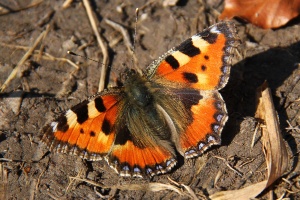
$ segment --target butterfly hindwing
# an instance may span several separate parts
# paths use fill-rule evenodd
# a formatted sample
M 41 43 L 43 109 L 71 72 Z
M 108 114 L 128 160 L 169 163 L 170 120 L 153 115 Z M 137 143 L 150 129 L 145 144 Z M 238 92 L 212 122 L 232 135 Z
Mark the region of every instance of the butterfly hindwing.
M 189 107 L 192 114 L 193 121 L 187 126 L 186 130 L 179 135 L 179 148 L 184 152 L 183 156 L 186 158 L 190 158 L 198 156 L 204 153 L 209 147 L 213 145 L 220 144 L 221 140 L 220 138 L 221 132 L 228 118 L 225 103 L 222 98 L 218 91 L 208 92 L 204 91 L 199 91 L 193 90 L 194 96 L 199 96 L 198 100 L 191 103 L 189 98 L 191 94 L 187 95 L 186 93 L 180 94 L 182 100 L 187 107 Z
M 175 159 L 174 154 L 163 146 L 156 144 L 157 145 L 150 144 L 154 142 L 146 142 L 147 146 L 142 146 L 138 145 L 136 141 L 133 140 L 129 137 L 123 137 L 131 134 L 128 129 L 124 128 L 123 127 L 122 132 L 119 132 L 117 137 L 121 137 L 123 138 L 118 138 L 111 151 L 108 156 L 107 160 L 114 169 L 122 176 L 128 177 L 129 176 L 138 177 L 149 176 L 153 176 L 159 174 L 163 174 L 171 170 L 175 166 L 177 161 Z M 147 140 L 147 138 L 144 139 Z

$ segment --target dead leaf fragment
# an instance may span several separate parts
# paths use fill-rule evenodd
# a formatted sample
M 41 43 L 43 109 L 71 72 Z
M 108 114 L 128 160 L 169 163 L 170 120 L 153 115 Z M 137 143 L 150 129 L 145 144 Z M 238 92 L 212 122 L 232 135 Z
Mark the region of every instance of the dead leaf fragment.
M 277 28 L 284 25 L 289 21 L 294 18 L 298 16 L 300 12 L 300 0 L 225 0 L 225 7 L 223 13 L 219 17 L 219 19 L 230 19 L 236 16 L 241 18 L 252 23 L 253 24 L 266 29 L 269 28 Z
M 266 82 L 260 87 L 260 95 L 258 99 L 258 104 L 257 108 L 256 117 L 263 121 L 266 126 L 262 127 L 262 140 L 264 147 L 264 151 L 268 168 L 268 182 L 266 187 L 270 186 L 274 182 L 280 177 L 281 177 L 288 167 L 288 156 L 286 147 L 281 134 L 280 129 L 278 117 L 274 106 L 270 88 L 269 89 Z

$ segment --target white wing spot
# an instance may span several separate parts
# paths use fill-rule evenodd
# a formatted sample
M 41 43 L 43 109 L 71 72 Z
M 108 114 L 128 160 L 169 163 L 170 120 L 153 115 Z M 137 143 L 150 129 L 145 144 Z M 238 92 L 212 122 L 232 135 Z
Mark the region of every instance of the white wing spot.
M 52 131 L 53 133 L 57 131 L 58 122 L 52 122 L 50 126 L 52 127 Z
M 215 33 L 219 34 L 220 32 L 217 27 L 218 26 L 213 26 L 215 27 L 212 27 L 210 31 L 211 33 Z
M 213 136 L 209 136 L 207 140 L 208 142 L 212 142 L 217 140 L 213 137 Z

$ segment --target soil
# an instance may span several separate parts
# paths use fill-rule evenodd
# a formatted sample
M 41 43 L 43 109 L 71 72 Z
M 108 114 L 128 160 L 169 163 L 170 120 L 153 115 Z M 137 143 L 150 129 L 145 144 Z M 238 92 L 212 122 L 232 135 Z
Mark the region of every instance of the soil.
M 5 81 L 27 50 L 20 47 L 31 47 L 40 34 L 50 25 L 48 33 L 36 50 L 42 50 L 56 58 L 67 58 L 80 66 L 79 71 L 67 62 L 59 60 L 50 60 L 39 55 L 30 57 L 21 68 L 0 97 L 0 194 L 1 199 L 90 199 L 107 198 L 130 199 L 189 199 L 193 197 L 167 189 L 155 192 L 145 189 L 133 189 L 129 187 L 135 184 L 142 186 L 151 183 L 161 183 L 174 185 L 183 191 L 182 185 L 178 186 L 172 181 L 189 186 L 199 199 L 205 199 L 211 194 L 223 190 L 235 190 L 263 180 L 267 178 L 265 159 L 262 147 L 260 130 L 256 133 L 257 121 L 254 117 L 256 106 L 256 90 L 265 80 L 269 83 L 280 122 L 283 137 L 289 150 L 289 171 L 272 186 L 271 191 L 276 199 L 282 197 L 300 199 L 299 189 L 300 113 L 300 31 L 299 18 L 283 27 L 275 30 L 264 30 L 241 21 L 235 21 L 242 43 L 235 57 L 228 84 L 221 92 L 227 105 L 229 119 L 222 133 L 222 145 L 213 148 L 201 157 L 187 161 L 168 174 L 155 177 L 151 179 L 131 179 L 119 177 L 104 161 L 90 162 L 71 155 L 49 153 L 45 145 L 40 143 L 41 131 L 43 127 L 64 111 L 97 92 L 102 64 L 66 53 L 69 50 L 102 62 L 102 53 L 92 29 L 82 1 L 73 1 L 67 9 L 62 7 L 64 1 L 44 1 L 27 9 L 31 0 L 0 2 L 0 6 L 8 13 L 0 15 L 0 86 Z M 125 44 L 121 34 L 106 23 L 104 19 L 109 19 L 122 25 L 129 33 L 131 41 L 135 38 L 135 52 L 139 65 L 142 69 L 169 49 L 196 33 L 217 22 L 217 18 L 223 7 L 223 2 L 219 0 L 207 1 L 179 1 L 178 5 L 165 7 L 158 1 L 116 1 L 92 1 L 93 13 L 97 20 L 99 31 L 104 41 L 108 44 L 109 56 L 108 86 L 115 85 L 116 78 L 124 66 L 132 66 L 132 57 Z M 141 8 L 137 25 L 137 32 L 134 38 L 135 12 L 136 7 Z M 263 193 L 258 199 L 266 199 L 269 194 Z M 85 179 L 85 181 L 70 179 L 70 177 Z M 254 146 L 250 147 L 255 136 Z M 113 189 L 117 185 L 122 187 Z

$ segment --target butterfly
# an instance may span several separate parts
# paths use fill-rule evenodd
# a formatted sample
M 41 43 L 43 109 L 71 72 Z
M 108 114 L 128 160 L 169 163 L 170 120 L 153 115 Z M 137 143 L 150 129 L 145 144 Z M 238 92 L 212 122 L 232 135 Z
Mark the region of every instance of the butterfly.
M 193 36 L 176 47 L 171 49 L 152 63 L 141 73 L 128 68 L 121 76 L 122 86 L 109 88 L 93 96 L 70 109 L 56 120 L 43 128 L 43 136 L 42 141 L 47 144 L 50 150 L 56 152 L 77 155 L 84 159 L 95 161 L 105 159 L 111 167 L 117 171 L 121 176 L 130 177 L 139 177 L 152 176 L 166 173 L 172 170 L 178 161 L 178 157 L 181 156 L 187 159 L 199 156 L 210 147 L 221 143 L 220 135 L 228 117 L 225 103 L 218 91 L 224 87 L 228 81 L 229 77 L 233 52 L 239 41 L 235 26 L 232 22 L 226 21 L 216 24 Z

